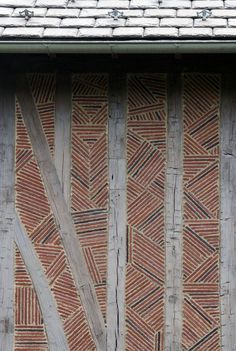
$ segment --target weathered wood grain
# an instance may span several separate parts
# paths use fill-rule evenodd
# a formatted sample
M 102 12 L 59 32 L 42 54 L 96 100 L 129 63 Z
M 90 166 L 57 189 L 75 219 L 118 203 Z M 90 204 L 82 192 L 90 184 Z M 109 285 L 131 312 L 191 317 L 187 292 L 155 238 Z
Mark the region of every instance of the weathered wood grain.
M 222 347 L 222 351 L 236 351 L 236 94 L 235 75 L 223 75 L 222 94 L 221 119 L 221 204 L 221 309 Z
M 14 293 L 14 224 L 15 220 L 14 201 L 14 188 L 15 176 L 14 172 L 15 154 L 15 108 L 14 85 L 13 79 L 8 75 L 2 75 L 0 86 L 0 351 L 13 351 L 14 327 L 14 313 L 13 309 Z
M 57 223 L 62 240 L 77 288 L 80 294 L 80 298 L 85 311 L 89 326 L 98 351 L 102 351 L 106 350 L 106 332 L 102 314 L 99 307 L 95 291 L 85 260 L 82 249 L 77 237 L 72 217 L 69 212 L 68 207 L 62 192 L 61 185 L 55 166 L 51 157 L 49 148 L 41 125 L 39 116 L 31 93 L 27 79 L 25 75 L 19 75 L 17 81 L 17 96 L 21 109 L 24 121 L 31 141 L 34 154 L 38 163 L 51 208 Z
M 66 73 L 58 73 L 56 77 L 56 96 L 55 119 L 55 151 L 54 155 L 55 163 L 56 168 L 59 179 L 62 185 L 62 192 L 69 207 L 70 205 L 70 189 L 71 158 L 71 112 L 72 106 L 71 98 L 72 100 L 71 81 L 71 75 Z
M 166 220 L 166 288 L 165 321 L 165 350 L 170 351 L 177 351 L 181 350 L 182 318 L 182 257 L 183 253 L 182 246 L 182 219 L 183 215 L 182 210 L 183 186 L 183 162 L 182 155 L 183 133 L 181 99 L 181 76 L 173 74 L 168 76 L 168 116 L 167 139 L 167 159 L 166 182 L 165 216 Z
M 27 269 L 28 273 L 30 274 L 33 285 L 38 298 L 41 311 L 47 334 L 48 339 L 49 351 L 64 351 L 69 350 L 62 323 L 59 316 L 56 306 L 55 302 L 52 296 L 45 273 L 29 238 L 18 216 L 16 216 L 15 231 L 15 241 L 23 259 Z
M 120 351 L 124 350 L 124 336 L 125 306 L 125 276 L 126 254 L 126 179 L 127 175 L 126 158 L 126 120 L 127 110 L 126 75 L 111 74 L 109 82 L 109 126 L 108 130 L 109 140 L 109 233 L 108 256 L 107 309 L 107 350 L 112 351 Z

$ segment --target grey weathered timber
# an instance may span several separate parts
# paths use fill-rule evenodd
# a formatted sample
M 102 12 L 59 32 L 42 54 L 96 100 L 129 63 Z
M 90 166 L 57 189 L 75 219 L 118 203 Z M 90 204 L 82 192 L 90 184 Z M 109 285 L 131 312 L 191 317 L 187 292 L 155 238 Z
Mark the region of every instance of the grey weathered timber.
M 20 221 L 19 217 L 16 214 L 15 233 L 15 240 L 18 248 L 20 252 L 25 264 L 28 272 L 30 274 L 33 285 L 38 298 L 41 311 L 46 330 L 48 341 L 49 351 L 65 351 L 69 350 L 62 323 L 59 316 L 49 285 L 42 266 L 35 251 L 31 242 L 23 226 Z
M 56 96 L 55 119 L 55 151 L 54 156 L 55 160 L 55 164 L 58 176 L 61 183 L 62 187 L 63 194 L 68 205 L 70 205 L 70 189 L 71 153 L 71 114 L 72 104 L 71 79 L 71 75 L 66 73 L 58 73 L 56 81 Z
M 223 75 L 222 94 L 221 119 L 221 129 L 220 133 L 221 137 L 221 314 L 222 342 L 222 351 L 236 351 L 236 94 L 235 75 Z
M 13 309 L 14 293 L 14 224 L 15 220 L 14 201 L 14 188 L 15 176 L 14 172 L 15 154 L 15 102 L 13 81 L 9 75 L 2 75 L 0 86 L 0 351 L 13 351 L 14 327 L 14 313 Z
M 182 242 L 182 220 L 183 174 L 182 146 L 183 142 L 182 110 L 181 105 L 181 76 L 176 74 L 172 74 L 168 76 L 168 112 L 167 135 L 167 159 L 166 182 L 165 216 L 166 220 L 166 292 L 165 315 L 165 351 L 177 351 L 181 350 L 182 323 Z
M 98 351 L 102 351 L 106 350 L 106 333 L 105 326 L 94 288 L 85 260 L 81 246 L 78 239 L 71 214 L 69 212 L 67 204 L 62 192 L 60 181 L 58 177 L 42 127 L 38 113 L 31 92 L 27 79 L 25 75 L 19 75 L 17 81 L 17 96 L 21 109 L 23 117 L 32 145 L 33 151 L 40 169 L 45 188 L 52 211 L 56 220 L 61 237 L 77 288 L 80 294 L 80 298 L 84 309 L 92 335 Z
M 126 178 L 127 174 L 126 159 L 126 118 L 127 112 L 126 75 L 122 74 L 111 74 L 109 81 L 109 124 L 108 128 L 109 142 L 109 231 L 108 254 L 108 270 L 107 293 L 107 350 L 112 351 L 124 351 L 125 297 L 125 277 L 126 255 Z

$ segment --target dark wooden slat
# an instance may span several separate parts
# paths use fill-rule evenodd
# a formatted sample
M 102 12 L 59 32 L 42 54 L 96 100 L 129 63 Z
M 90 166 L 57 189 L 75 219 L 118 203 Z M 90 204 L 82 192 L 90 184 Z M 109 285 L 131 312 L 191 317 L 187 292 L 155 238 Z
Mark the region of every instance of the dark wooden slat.
M 112 72 L 116 69 L 122 72 L 126 72 L 130 73 L 141 72 L 163 73 L 167 72 L 171 73 L 178 72 L 207 72 L 209 73 L 236 72 L 235 64 L 236 56 L 235 54 L 184 54 L 180 55 L 168 54 L 121 54 L 117 55 L 99 54 L 100 55 L 92 54 L 68 54 L 64 55 L 60 54 L 54 56 L 30 54 L 21 54 L 17 55 L 17 61 L 15 55 L 7 54 L 1 54 L 0 61 L 0 71 L 4 73 L 5 71 L 12 72 L 71 72 L 75 73 L 84 72 Z
M 15 177 L 14 173 L 15 153 L 15 110 L 14 81 L 10 75 L 5 74 L 1 75 L 0 92 L 0 350 L 9 351 L 13 350 L 14 332 L 14 313 L 13 309 L 14 293 L 14 229 L 15 215 L 14 204 L 15 194 L 14 189 Z
M 77 237 L 73 221 L 66 202 L 62 192 L 61 186 L 54 163 L 51 157 L 49 148 L 42 127 L 40 120 L 31 92 L 27 79 L 25 75 L 20 75 L 17 80 L 17 97 L 19 102 L 26 127 L 30 138 L 35 156 L 38 163 L 51 208 L 58 225 L 61 237 L 78 291 L 79 291 L 82 304 L 84 308 L 90 329 L 98 351 L 102 351 L 106 350 L 106 332 L 104 323 L 97 299 L 95 291 L 85 260 L 82 249 Z
M 222 339 L 222 351 L 236 350 L 236 261 L 236 83 L 236 75 L 224 75 L 222 85 L 221 125 L 221 210 L 221 317 Z

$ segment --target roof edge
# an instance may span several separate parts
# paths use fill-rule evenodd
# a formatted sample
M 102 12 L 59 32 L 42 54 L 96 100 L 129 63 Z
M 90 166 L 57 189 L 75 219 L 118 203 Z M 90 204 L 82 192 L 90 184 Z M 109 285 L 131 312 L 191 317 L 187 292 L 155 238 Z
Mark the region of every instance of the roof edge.
M 48 54 L 70 54 L 74 53 L 89 54 L 153 54 L 164 54 L 177 53 L 184 54 L 193 53 L 197 54 L 210 53 L 236 53 L 236 40 L 185 40 L 177 41 L 169 40 L 147 41 L 98 41 L 94 40 L 88 41 L 50 40 L 37 41 L 29 40 L 10 40 L 8 41 L 0 41 L 0 53 L 22 53 L 33 54 L 37 53 Z

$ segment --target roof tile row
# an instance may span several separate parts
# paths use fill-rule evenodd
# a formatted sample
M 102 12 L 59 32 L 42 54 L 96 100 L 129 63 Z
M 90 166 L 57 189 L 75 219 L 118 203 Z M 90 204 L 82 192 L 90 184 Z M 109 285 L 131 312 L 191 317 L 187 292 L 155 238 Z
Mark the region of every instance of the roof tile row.
M 41 38 L 93 38 L 113 39 L 122 38 L 133 38 L 142 39 L 168 37 L 191 38 L 199 38 L 232 37 L 236 36 L 236 0 L 114 0 L 0 0 L 0 36 L 3 40 L 7 37 Z M 199 13 L 203 10 L 210 10 L 208 19 L 199 18 Z M 34 12 L 29 18 L 21 13 L 26 9 Z M 118 18 L 111 17 L 111 13 L 115 8 L 119 11 Z
M 30 38 L 28 39 L 37 38 L 66 38 L 89 39 L 96 38 L 111 39 L 113 38 L 120 39 L 129 37 L 131 39 L 136 38 L 140 39 L 169 38 L 192 38 L 221 37 L 236 37 L 236 28 L 194 28 L 184 27 L 179 29 L 170 27 L 155 28 L 129 27 L 120 27 L 112 29 L 110 28 L 83 28 L 78 29 L 74 28 L 53 28 L 33 27 L 7 27 L 9 28 L 0 27 L 0 35 L 4 38 L 8 37 L 21 38 Z

